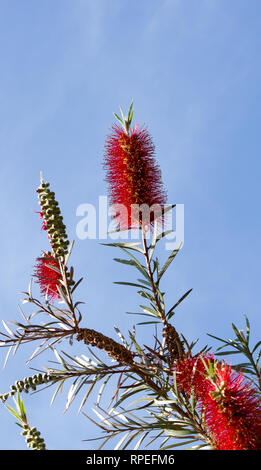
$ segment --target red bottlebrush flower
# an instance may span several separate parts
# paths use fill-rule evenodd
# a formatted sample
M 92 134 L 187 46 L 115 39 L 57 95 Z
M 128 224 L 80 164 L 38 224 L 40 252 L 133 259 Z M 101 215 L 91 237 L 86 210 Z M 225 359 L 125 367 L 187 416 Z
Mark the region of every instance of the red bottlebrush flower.
M 194 357 L 190 356 L 182 359 L 178 360 L 175 366 L 176 378 L 177 383 L 179 391 L 188 396 L 189 396 L 193 393 L 196 399 L 202 399 L 203 395 L 208 392 L 208 386 L 206 389 L 206 384 L 209 386 L 208 382 L 205 376 L 207 372 L 201 356 L 196 356 Z M 205 364 L 208 365 L 209 361 L 213 364 L 213 357 L 209 355 L 204 357 Z
M 215 377 L 213 383 L 209 386 L 210 391 L 203 401 L 206 417 L 205 415 L 206 425 L 215 439 L 217 450 L 257 450 L 261 449 L 261 405 L 260 400 L 255 390 L 250 383 L 240 372 L 232 371 L 231 367 L 224 363 L 217 363 L 215 367 Z
M 60 297 L 58 289 L 62 277 L 61 275 L 59 263 L 57 259 L 49 253 L 44 253 L 42 257 L 37 258 L 37 263 L 35 267 L 35 276 L 40 286 L 40 290 L 42 294 L 47 295 L 49 300 L 53 301 Z
M 110 203 L 115 206 L 118 227 L 123 230 L 129 229 L 133 227 L 138 227 L 141 223 L 144 225 L 151 225 L 156 218 L 162 219 L 163 206 L 166 202 L 166 195 L 161 178 L 161 172 L 159 167 L 154 158 L 154 145 L 150 135 L 146 129 L 135 126 L 127 130 L 117 125 L 113 125 L 111 134 L 107 138 L 105 145 L 105 158 L 104 165 L 106 172 L 106 180 L 109 184 Z M 143 210 L 139 207 L 143 205 Z
M 188 397 L 193 393 L 198 402 L 198 408 L 204 417 L 205 425 L 215 449 L 220 450 L 257 450 L 261 449 L 261 403 L 256 391 L 242 373 L 238 372 L 232 370 L 231 366 L 225 363 L 214 362 L 213 358 L 204 356 L 203 358 L 207 366 L 210 359 L 214 372 L 214 377 L 208 375 L 205 365 L 200 357 L 189 357 L 177 362 L 175 369 L 178 389 Z

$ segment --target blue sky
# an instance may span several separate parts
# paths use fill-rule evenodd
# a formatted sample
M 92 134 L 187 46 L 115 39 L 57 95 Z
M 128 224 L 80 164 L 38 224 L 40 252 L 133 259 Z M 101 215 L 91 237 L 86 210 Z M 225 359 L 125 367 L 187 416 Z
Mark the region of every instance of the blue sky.
M 35 212 L 38 208 L 35 191 L 41 170 L 55 191 L 71 238 L 76 238 L 76 209 L 82 202 L 97 205 L 99 195 L 106 195 L 102 162 L 104 140 L 120 104 L 126 109 L 134 98 L 134 119 L 147 125 L 156 145 L 156 152 L 168 194 L 168 202 L 185 204 L 185 241 L 183 249 L 171 267 L 164 282 L 170 306 L 187 290 L 193 286 L 193 292 L 180 308 L 175 317 L 175 327 L 191 340 L 200 337 L 200 344 L 217 344 L 206 336 L 208 332 L 223 337 L 232 337 L 231 322 L 244 326 L 243 313 L 247 314 L 253 327 L 253 341 L 258 340 L 261 323 L 260 316 L 260 172 L 260 36 L 261 6 L 259 0 L 152 0 L 148 1 L 104 0 L 47 0 L 41 3 L 30 0 L 0 0 L 0 73 L 1 235 L 0 311 L 3 320 L 19 320 L 20 291 L 27 288 L 36 258 L 48 245 Z M 99 329 L 102 323 L 104 334 L 114 336 L 113 325 L 118 325 L 125 334 L 132 325 L 135 318 L 125 315 L 125 311 L 136 309 L 139 301 L 134 292 L 111 283 L 136 276 L 111 260 L 117 253 L 111 249 L 100 245 L 98 240 L 76 240 L 72 259 L 77 275 L 86 277 L 77 294 L 86 304 L 83 309 L 84 325 Z M 40 429 L 50 449 L 83 449 L 89 447 L 81 440 L 96 436 L 97 430 L 82 416 L 77 414 L 77 402 L 64 416 L 65 392 L 53 406 L 49 405 L 52 392 L 48 390 L 24 399 L 30 421 Z M 19 350 L 1 373 L 1 391 L 5 392 L 14 381 L 32 373 L 25 361 L 32 350 L 28 347 Z M 1 407 L 1 449 L 24 449 L 24 443 L 10 415 Z M 152 332 L 141 326 L 138 331 L 140 341 L 148 340 Z M 87 352 L 82 348 L 62 345 L 69 354 Z M 40 356 L 30 367 L 42 367 L 50 357 Z M 87 412 L 93 404 L 95 395 L 85 407 Z M 0 357 L 3 364 L 5 351 L 0 349 Z M 162 260 L 168 253 L 161 251 Z

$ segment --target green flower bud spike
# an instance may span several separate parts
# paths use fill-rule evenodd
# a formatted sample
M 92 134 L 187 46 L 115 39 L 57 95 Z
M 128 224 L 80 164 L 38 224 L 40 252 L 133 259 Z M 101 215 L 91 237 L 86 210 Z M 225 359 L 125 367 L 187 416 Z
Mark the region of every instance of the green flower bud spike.
M 43 224 L 42 229 L 47 231 L 50 242 L 52 249 L 52 253 L 54 257 L 64 259 L 68 252 L 68 248 L 69 244 L 68 237 L 66 231 L 66 227 L 63 222 L 63 217 L 60 215 L 61 213 L 58 202 L 56 201 L 54 192 L 50 190 L 50 184 L 45 182 L 44 182 L 42 175 L 40 176 L 41 182 L 37 190 L 39 200 L 39 204 L 41 208 L 40 216 L 43 220 Z
M 8 405 L 5 406 L 11 414 L 17 419 L 17 425 L 22 428 L 21 435 L 25 436 L 25 440 L 28 448 L 35 450 L 46 450 L 46 446 L 43 438 L 40 437 L 41 433 L 37 429 L 36 427 L 31 428 L 28 422 L 24 405 L 22 399 L 17 391 L 17 400 L 13 399 L 17 408 L 15 409 Z
M 40 385 L 51 383 L 53 383 L 60 379 L 58 378 L 60 377 L 55 377 L 47 373 L 42 374 L 40 373 L 29 377 L 25 377 L 23 380 L 17 381 L 16 381 L 15 385 L 11 385 L 10 387 L 10 391 L 6 393 L 2 394 L 0 394 L 0 401 L 3 403 L 11 396 L 15 395 L 18 392 L 23 392 L 28 393 L 30 389 L 35 390 L 36 390 L 37 386 Z

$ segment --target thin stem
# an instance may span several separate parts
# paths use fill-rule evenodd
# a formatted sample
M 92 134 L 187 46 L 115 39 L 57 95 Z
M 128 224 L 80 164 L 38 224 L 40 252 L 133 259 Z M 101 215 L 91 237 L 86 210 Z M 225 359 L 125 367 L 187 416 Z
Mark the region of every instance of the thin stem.
M 69 286 L 64 264 L 62 264 L 62 273 L 64 284 L 65 290 L 66 290 L 68 305 L 72 314 L 75 331 L 78 332 L 79 330 L 79 326 L 78 328 L 79 321 L 77 321 L 77 320 L 73 303 L 70 286 Z
M 152 289 L 154 295 L 154 299 L 157 307 L 158 312 L 160 315 L 161 320 L 165 326 L 167 325 L 167 321 L 165 315 L 165 313 L 161 305 L 160 301 L 158 297 L 157 289 L 155 283 L 151 267 L 149 255 L 149 251 L 146 239 L 145 229 L 143 227 L 142 230 L 142 236 L 144 252 L 144 256 L 146 261 L 147 269 Z

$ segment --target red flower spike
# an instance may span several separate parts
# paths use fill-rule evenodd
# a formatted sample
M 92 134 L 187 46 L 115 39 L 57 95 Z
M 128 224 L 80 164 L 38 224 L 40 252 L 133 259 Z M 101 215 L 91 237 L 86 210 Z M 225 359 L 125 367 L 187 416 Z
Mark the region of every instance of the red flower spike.
M 209 384 L 206 378 L 207 371 L 203 361 L 204 361 L 207 367 L 209 363 L 213 364 L 214 360 L 212 356 L 209 355 L 204 357 L 202 361 L 201 356 L 196 356 L 194 357 L 190 356 L 178 361 L 175 366 L 176 378 L 179 391 L 185 395 L 189 396 L 193 393 L 196 399 L 202 399 L 204 394 L 208 394 L 208 390 Z M 205 386 L 207 382 L 208 387 Z
M 234 371 L 224 362 L 222 363 L 217 363 L 215 369 L 215 377 L 214 382 L 210 386 L 210 391 L 204 400 L 204 407 L 206 414 L 205 418 L 207 426 L 211 433 L 215 438 L 217 450 L 261 450 L 261 404 L 258 396 L 249 381 L 247 381 L 242 373 Z
M 207 367 L 210 360 L 215 373 L 213 377 L 207 375 L 207 371 L 205 365 L 200 357 L 188 357 L 183 360 L 178 361 L 175 368 L 178 390 L 188 397 L 193 393 L 198 402 L 198 407 L 200 412 L 204 418 L 206 427 L 216 450 L 261 450 L 261 402 L 255 390 L 250 383 L 240 372 L 233 371 L 231 367 L 225 362 L 214 362 L 213 358 L 204 356 L 204 360 Z
M 113 125 L 111 134 L 107 138 L 105 145 L 105 154 L 104 167 L 106 171 L 106 180 L 109 184 L 109 189 L 110 203 L 113 205 L 122 205 L 126 211 L 117 208 L 115 217 L 117 217 L 118 227 L 122 230 L 126 230 L 133 227 L 137 227 L 141 224 L 149 226 L 152 225 L 156 218 L 162 220 L 163 207 L 166 202 L 166 195 L 161 178 L 161 172 L 159 167 L 154 158 L 154 145 L 150 135 L 145 128 L 141 128 L 137 126 L 132 127 L 128 127 L 128 132 L 123 128 L 118 125 Z M 143 212 L 139 207 L 145 204 Z
M 62 278 L 60 270 L 59 262 L 49 253 L 44 253 L 42 257 L 37 259 L 37 263 L 35 267 L 35 276 L 40 287 L 41 294 L 45 295 L 47 294 L 49 300 L 54 301 L 58 298 L 60 298 L 58 287 L 60 286 L 60 282 Z

